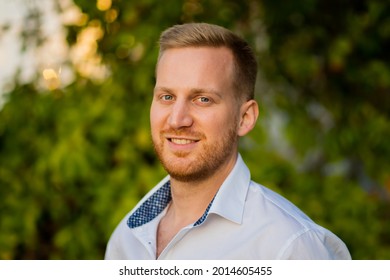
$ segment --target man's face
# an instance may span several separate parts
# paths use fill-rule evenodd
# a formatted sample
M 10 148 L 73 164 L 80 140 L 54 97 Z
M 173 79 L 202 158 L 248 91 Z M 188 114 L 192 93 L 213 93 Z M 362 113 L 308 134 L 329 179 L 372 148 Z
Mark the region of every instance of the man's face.
M 157 155 L 171 177 L 181 181 L 192 181 L 206 178 L 219 171 L 235 160 L 237 151 L 239 112 L 240 107 L 234 95 L 232 79 L 233 75 L 233 58 L 231 52 L 226 48 L 198 47 L 199 48 L 187 47 L 166 50 L 160 59 L 156 71 L 156 82 L 150 115 L 151 119 L 151 128 L 152 138 Z

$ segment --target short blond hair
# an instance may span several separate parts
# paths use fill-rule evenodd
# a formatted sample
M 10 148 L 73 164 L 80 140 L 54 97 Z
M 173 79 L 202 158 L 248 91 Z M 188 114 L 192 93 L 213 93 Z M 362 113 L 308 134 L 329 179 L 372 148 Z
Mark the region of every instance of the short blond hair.
M 239 99 L 243 98 L 246 100 L 254 99 L 254 94 L 257 71 L 257 62 L 254 53 L 246 41 L 226 28 L 216 25 L 205 23 L 187 23 L 180 25 L 174 25 L 163 32 L 160 37 L 159 43 L 160 47 L 159 54 L 159 60 L 166 49 L 189 47 L 226 47 L 232 52 L 234 60 L 234 79 L 233 84 L 237 92 L 240 93 Z

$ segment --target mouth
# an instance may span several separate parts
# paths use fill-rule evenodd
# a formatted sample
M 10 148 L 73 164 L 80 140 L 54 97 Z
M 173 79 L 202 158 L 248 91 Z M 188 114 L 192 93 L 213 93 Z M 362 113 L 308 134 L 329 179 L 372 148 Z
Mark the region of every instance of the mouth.
M 186 145 L 198 142 L 199 140 L 190 139 L 182 138 L 167 138 L 169 142 L 179 145 Z

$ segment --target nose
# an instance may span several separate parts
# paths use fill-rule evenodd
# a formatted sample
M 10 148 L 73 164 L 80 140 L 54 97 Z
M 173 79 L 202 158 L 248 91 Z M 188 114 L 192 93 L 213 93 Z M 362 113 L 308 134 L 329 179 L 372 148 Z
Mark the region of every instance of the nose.
M 190 105 L 184 100 L 177 100 L 173 106 L 172 105 L 170 115 L 168 119 L 168 124 L 169 124 L 171 128 L 178 129 L 186 127 L 190 127 L 193 123 L 193 120 L 190 109 Z

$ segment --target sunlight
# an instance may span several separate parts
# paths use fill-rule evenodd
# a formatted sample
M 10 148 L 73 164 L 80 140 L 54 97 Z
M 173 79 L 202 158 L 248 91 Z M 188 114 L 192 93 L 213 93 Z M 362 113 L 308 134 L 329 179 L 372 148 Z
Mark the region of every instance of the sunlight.
M 96 3 L 97 8 L 101 11 L 105 11 L 111 8 L 112 2 L 112 0 L 97 0 L 97 5 Z
M 60 77 L 59 75 L 61 71 L 61 67 L 58 72 L 58 74 L 54 69 L 50 68 L 46 68 L 48 69 L 44 69 L 42 73 L 44 79 L 46 83 L 47 88 L 50 90 L 54 90 L 60 87 Z

